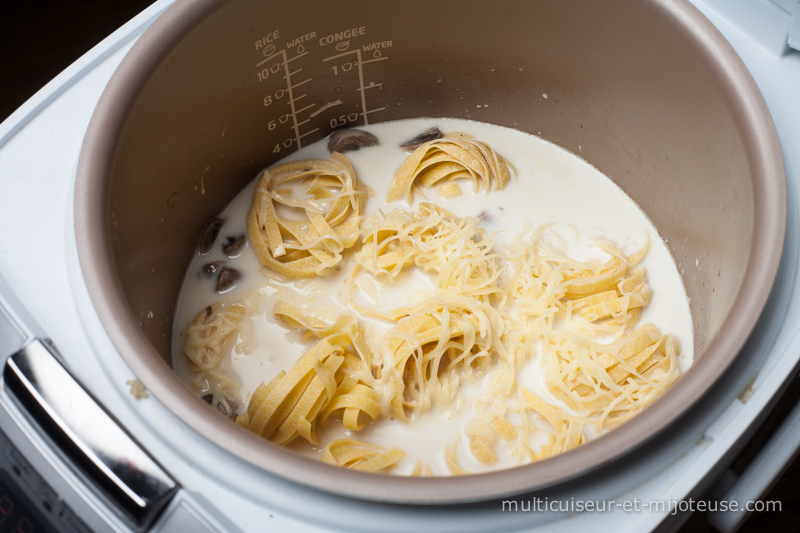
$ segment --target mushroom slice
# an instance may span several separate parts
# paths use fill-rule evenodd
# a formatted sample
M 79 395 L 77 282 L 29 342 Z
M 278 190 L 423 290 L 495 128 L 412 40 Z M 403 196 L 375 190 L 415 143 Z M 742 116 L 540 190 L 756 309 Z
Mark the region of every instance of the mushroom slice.
M 228 291 L 234 287 L 242 277 L 241 273 L 236 269 L 229 267 L 223 267 L 219 275 L 216 287 L 216 291 L 219 293 L 223 293 Z
M 222 249 L 225 254 L 232 258 L 236 257 L 241 254 L 244 247 L 245 241 L 245 237 L 243 234 L 236 237 L 227 237 L 227 243 L 223 245 Z
M 212 250 L 215 243 L 224 224 L 225 220 L 219 217 L 214 217 L 206 223 L 201 232 L 199 243 L 200 254 L 204 255 L 208 253 Z
M 334 132 L 329 136 L 328 148 L 331 153 L 335 152 L 344 153 L 352 151 L 356 151 L 362 148 L 380 145 L 378 138 L 372 134 L 362 130 L 356 129 L 343 129 Z
M 439 129 L 439 128 L 434 126 L 425 131 L 413 138 L 401 144 L 399 147 L 412 151 L 418 148 L 423 144 L 430 141 L 442 138 L 444 135 Z

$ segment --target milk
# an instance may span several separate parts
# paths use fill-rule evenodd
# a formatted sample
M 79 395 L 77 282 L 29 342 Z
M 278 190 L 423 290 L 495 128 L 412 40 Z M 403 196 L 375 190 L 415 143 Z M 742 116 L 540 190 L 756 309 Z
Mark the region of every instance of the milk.
M 498 126 L 456 119 L 416 119 L 370 125 L 363 128 L 378 137 L 382 145 L 347 153 L 358 177 L 372 191 L 363 214 L 389 213 L 394 209 L 416 210 L 421 201 L 433 202 L 458 216 L 478 216 L 498 248 L 507 245 L 525 231 L 547 225 L 566 241 L 567 255 L 582 262 L 604 258 L 592 244 L 602 240 L 614 242 L 626 255 L 636 252 L 650 239 L 650 250 L 642 262 L 654 295 L 638 323 L 649 322 L 678 339 L 681 350 L 678 367 L 684 373 L 693 361 L 693 330 L 687 295 L 674 262 L 662 238 L 638 206 L 608 178 L 580 158 L 540 138 Z M 187 379 L 187 360 L 181 353 L 187 327 L 198 312 L 219 300 L 233 301 L 254 290 L 260 292 L 260 311 L 252 319 L 252 345 L 248 353 L 234 348 L 229 366 L 240 382 L 238 409 L 243 412 L 253 391 L 262 382 L 269 382 L 280 370 L 289 370 L 310 345 L 301 343 L 299 334 L 277 324 L 271 310 L 283 290 L 302 294 L 317 317 L 331 321 L 346 308 L 341 289 L 352 268 L 352 258 L 344 260 L 342 272 L 326 279 L 269 282 L 249 242 L 237 258 L 229 258 L 221 251 L 220 241 L 247 233 L 246 219 L 252 203 L 255 181 L 241 191 L 220 216 L 226 220 L 215 249 L 205 256 L 196 255 L 189 266 L 178 301 L 173 338 L 173 366 L 179 375 Z M 393 175 L 408 154 L 398 146 L 434 125 L 444 132 L 464 132 L 490 145 L 516 168 L 517 175 L 502 191 L 473 191 L 472 183 L 460 183 L 462 195 L 451 199 L 441 198 L 433 187 L 416 193 L 411 207 L 403 201 L 388 204 L 384 201 Z M 317 458 L 325 444 L 336 438 L 347 436 L 407 451 L 407 455 L 392 472 L 409 473 L 419 459 L 432 467 L 435 474 L 448 474 L 443 449 L 459 440 L 458 462 L 463 468 L 475 472 L 511 467 L 520 464 L 501 444 L 497 446 L 499 461 L 487 467 L 471 457 L 463 430 L 464 424 L 477 415 L 468 399 L 479 392 L 481 383 L 463 384 L 460 401 L 452 407 L 432 410 L 407 424 L 384 417 L 355 434 L 342 429 L 341 422 L 330 420 L 319 428 L 324 441 L 316 448 L 298 438 L 290 447 Z M 429 276 L 414 270 L 403 274 L 401 282 L 387 285 L 365 276 L 359 280 L 359 303 L 388 310 L 418 302 L 436 291 Z M 244 275 L 234 288 L 222 296 L 215 291 L 216 277 L 202 274 L 203 264 L 223 260 Z M 569 411 L 545 389 L 543 370 L 534 359 L 517 375 L 518 383 Z M 393 324 L 367 317 L 360 317 L 368 341 L 373 347 Z M 330 157 L 324 140 L 288 156 L 283 162 Z

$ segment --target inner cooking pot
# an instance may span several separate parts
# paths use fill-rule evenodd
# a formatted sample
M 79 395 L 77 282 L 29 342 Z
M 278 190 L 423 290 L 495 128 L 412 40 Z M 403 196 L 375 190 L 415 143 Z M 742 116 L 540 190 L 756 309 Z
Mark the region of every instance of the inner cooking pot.
M 773 282 L 782 249 L 786 216 L 785 179 L 778 141 L 765 105 L 750 75 L 723 37 L 687 1 L 537 1 L 494 4 L 479 0 L 448 2 L 292 2 L 188 0 L 177 2 L 145 32 L 116 71 L 94 114 L 81 154 L 76 191 L 76 225 L 80 263 L 93 301 L 110 338 L 150 392 L 202 436 L 260 468 L 307 485 L 352 496 L 392 501 L 437 503 L 485 499 L 544 487 L 579 475 L 623 456 L 663 431 L 703 395 L 737 355 L 762 310 Z M 182 279 L 205 221 L 221 210 L 261 169 L 339 128 L 412 117 L 455 117 L 483 121 L 535 134 L 578 154 L 607 175 L 638 203 L 667 241 L 689 294 L 694 323 L 696 364 L 666 395 L 642 414 L 608 434 L 568 453 L 515 469 L 459 478 L 402 478 L 348 471 L 304 458 L 250 434 L 211 410 L 169 368 L 172 319 Z

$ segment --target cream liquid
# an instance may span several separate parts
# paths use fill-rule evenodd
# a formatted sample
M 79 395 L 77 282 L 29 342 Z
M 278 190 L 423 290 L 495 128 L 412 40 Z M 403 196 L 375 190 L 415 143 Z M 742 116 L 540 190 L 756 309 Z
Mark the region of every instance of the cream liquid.
M 364 214 L 388 213 L 397 208 L 415 211 L 421 201 L 431 201 L 459 216 L 481 216 L 481 224 L 494 238 L 496 248 L 509 244 L 525 230 L 551 224 L 552 230 L 567 241 L 567 255 L 580 261 L 608 259 L 590 244 L 599 240 L 610 240 L 627 255 L 639 250 L 650 237 L 650 249 L 643 262 L 653 295 L 640 320 L 676 337 L 680 345 L 679 368 L 683 374 L 693 361 L 693 330 L 687 296 L 673 259 L 653 225 L 633 201 L 608 178 L 580 158 L 540 138 L 498 126 L 456 119 L 415 119 L 363 127 L 378 137 L 381 145 L 347 153 L 359 179 L 373 191 Z M 244 189 L 220 215 L 227 220 L 212 253 L 192 259 L 178 302 L 173 339 L 174 368 L 179 375 L 187 380 L 187 360 L 181 353 L 187 327 L 200 310 L 222 299 L 235 299 L 255 289 L 261 293 L 260 311 L 252 320 L 253 342 L 247 347 L 237 346 L 231 355 L 230 369 L 240 381 L 239 413 L 244 410 L 254 389 L 263 381 L 268 383 L 280 370 L 289 370 L 309 346 L 299 342 L 299 335 L 276 324 L 272 310 L 280 290 L 265 284 L 264 270 L 249 244 L 238 257 L 231 259 L 222 252 L 219 243 L 229 236 L 247 235 L 246 220 L 252 201 L 254 182 Z M 440 197 L 434 188 L 424 189 L 425 199 L 418 192 L 411 208 L 404 201 L 386 205 L 385 198 L 391 179 L 407 155 L 398 145 L 435 125 L 445 132 L 462 131 L 490 145 L 516 167 L 517 175 L 502 191 L 473 193 L 471 183 L 460 183 L 462 195 L 451 199 Z M 435 475 L 449 474 L 443 451 L 459 440 L 457 459 L 463 468 L 475 472 L 519 466 L 519 461 L 501 444 L 497 445 L 498 462 L 486 467 L 472 456 L 462 427 L 476 415 L 469 399 L 481 389 L 479 383 L 463 383 L 459 400 L 447 409 L 435 409 L 406 425 L 383 417 L 356 434 L 343 429 L 340 422 L 331 420 L 319 427 L 322 443 L 316 448 L 297 438 L 292 447 L 317 458 L 326 443 L 345 436 L 403 450 L 408 454 L 391 472 L 407 475 L 419 460 L 431 466 Z M 420 272 L 403 273 L 403 283 L 387 287 L 365 275 L 360 279 L 358 303 L 389 310 L 418 302 L 435 290 L 428 277 Z M 289 290 L 309 298 L 315 317 L 332 320 L 345 309 L 340 293 L 353 262 L 345 259 L 343 273 L 329 278 L 281 283 Z M 241 282 L 223 296 L 215 291 L 216 278 L 203 275 L 202 265 L 220 260 L 244 274 Z M 519 384 L 571 412 L 545 389 L 543 369 L 535 356 L 516 377 Z M 290 155 L 284 161 L 330 157 L 324 140 Z M 391 325 L 370 318 L 360 317 L 372 346 Z M 546 441 L 545 431 L 531 442 L 534 448 Z

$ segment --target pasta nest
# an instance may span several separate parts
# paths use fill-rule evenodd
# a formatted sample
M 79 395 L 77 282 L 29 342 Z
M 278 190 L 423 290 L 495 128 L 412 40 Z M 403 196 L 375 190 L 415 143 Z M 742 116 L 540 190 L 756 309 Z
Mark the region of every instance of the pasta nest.
M 483 371 L 490 366 L 493 339 L 491 322 L 476 304 L 461 307 L 434 300 L 408 316 L 399 319 L 397 326 L 387 333 L 385 343 L 394 360 L 394 373 L 392 377 L 394 391 L 391 406 L 393 416 L 407 422 L 406 410 L 419 414 L 426 412 L 435 404 L 448 404 L 457 395 L 462 375 L 470 375 L 474 371 Z
M 330 273 L 342 259 L 342 252 L 354 246 L 358 237 L 360 216 L 367 202 L 367 189 L 357 178 L 350 161 L 342 154 L 333 151 L 330 160 L 311 160 L 287 163 L 262 171 L 255 188 L 252 207 L 248 216 L 248 232 L 255 251 L 262 265 L 285 277 L 293 279 L 307 278 Z M 303 197 L 296 194 L 298 184 L 304 186 Z
M 374 444 L 349 438 L 342 438 L 330 442 L 324 449 L 321 460 L 326 463 L 359 471 L 374 472 L 386 469 L 392 466 L 405 456 L 405 452 L 397 448 L 387 449 Z
M 406 158 L 395 174 L 386 197 L 387 203 L 405 198 L 410 204 L 413 199 L 413 186 L 428 187 L 433 186 L 443 181 L 452 181 L 464 178 L 472 181 L 476 192 L 483 187 L 486 191 L 503 189 L 516 171 L 506 159 L 485 143 L 475 140 L 470 135 L 454 132 L 442 138 L 429 141 L 420 146 Z M 445 196 L 453 196 L 458 194 L 450 189 L 444 189 Z
M 275 317 L 285 326 L 303 332 L 305 339 L 314 338 L 318 341 L 297 362 L 288 372 L 282 371 L 267 384 L 261 383 L 251 397 L 247 410 L 236 419 L 237 423 L 255 433 L 280 445 L 286 445 L 299 436 L 315 446 L 320 442 L 316 427 L 317 422 L 323 423 L 332 413 L 340 414 L 345 430 L 356 431 L 363 429 L 365 419 L 377 420 L 381 411 L 376 391 L 372 388 L 370 352 L 353 316 L 342 315 L 331 325 L 304 313 L 290 303 L 279 301 L 274 308 Z
M 189 361 L 188 369 L 191 383 L 201 396 L 211 394 L 211 405 L 226 415 L 234 413 L 237 402 L 233 400 L 240 384 L 227 370 L 229 363 L 229 354 L 240 338 L 248 336 L 249 317 L 255 304 L 251 298 L 231 304 L 216 303 L 207 307 L 196 315 L 188 329 L 183 351 Z

